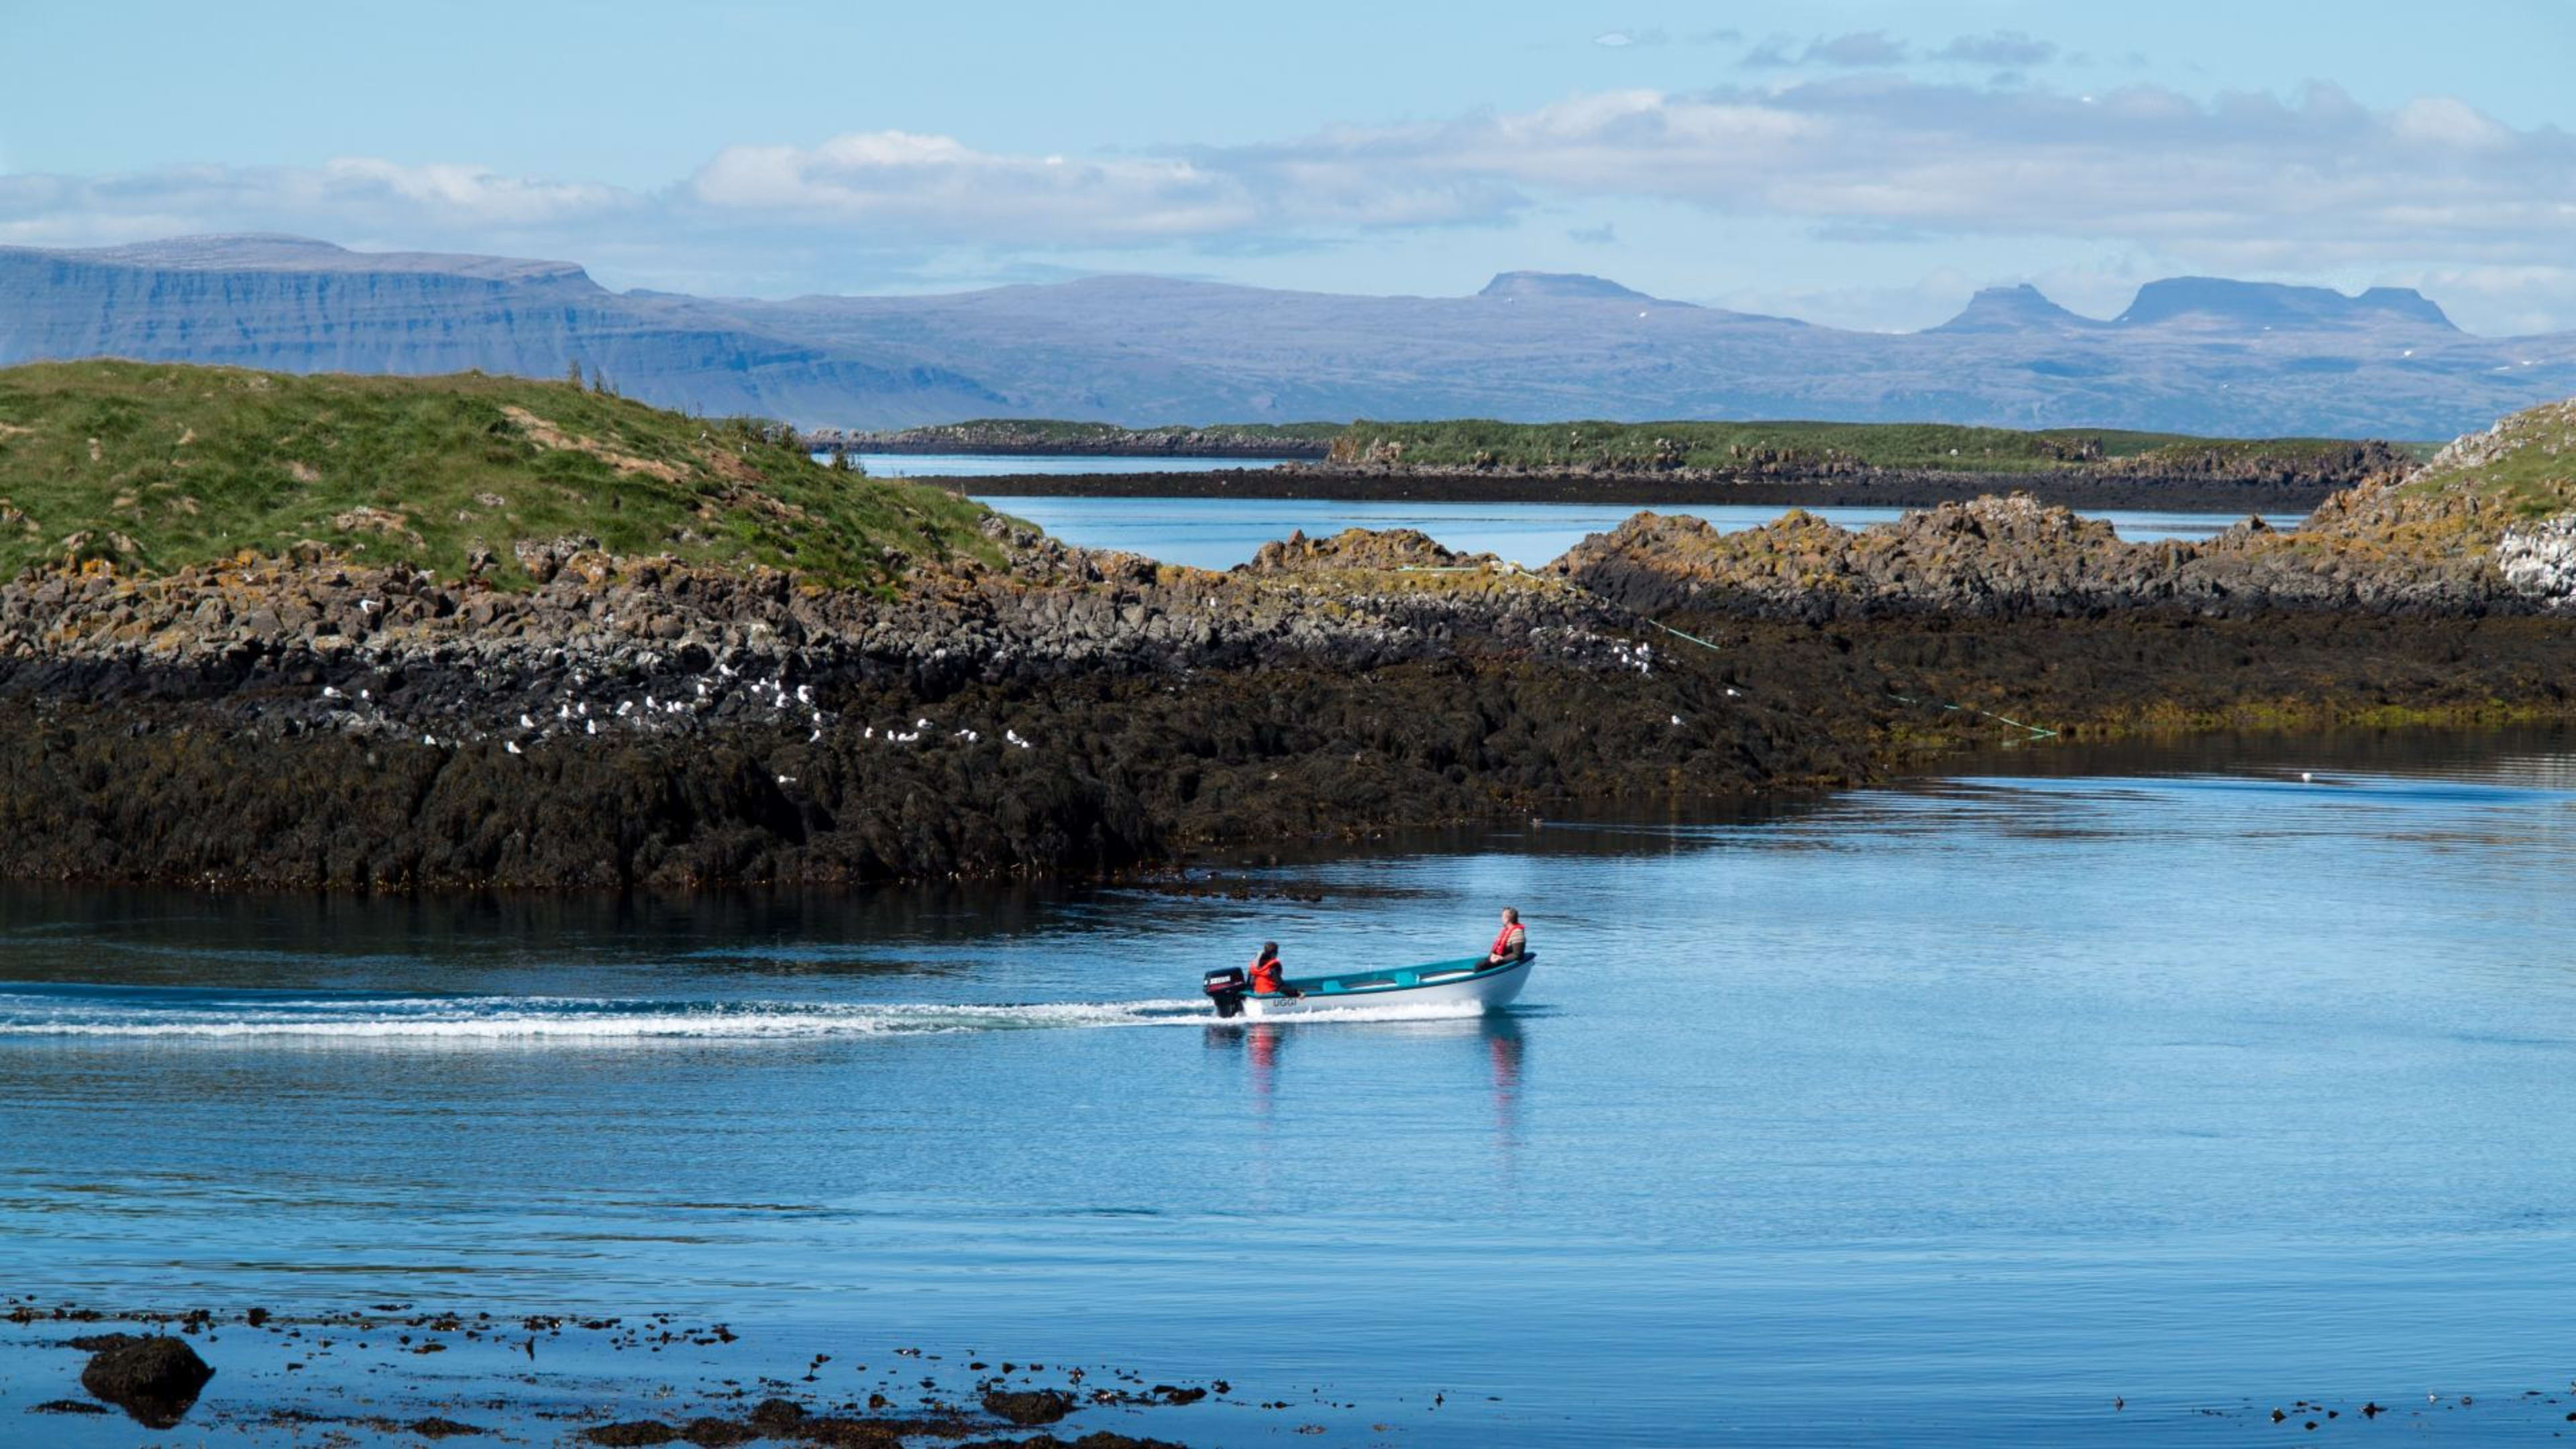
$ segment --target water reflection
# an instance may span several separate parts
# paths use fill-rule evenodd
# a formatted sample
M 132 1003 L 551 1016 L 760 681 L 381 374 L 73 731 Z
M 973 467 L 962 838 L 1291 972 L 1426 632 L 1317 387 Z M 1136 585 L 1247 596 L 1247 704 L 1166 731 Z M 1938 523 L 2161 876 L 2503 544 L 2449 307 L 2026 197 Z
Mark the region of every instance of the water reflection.
M 1278 1114 L 1283 1067 L 1292 1045 L 1302 1046 L 1301 1033 L 1348 1034 L 1355 1039 L 1382 1040 L 1390 1037 L 1426 1041 L 1455 1041 L 1469 1049 L 1472 1072 L 1485 1089 L 1499 1182 L 1510 1184 L 1515 1157 L 1525 1135 L 1524 1093 L 1529 1045 L 1523 1015 L 1507 1012 L 1481 1016 L 1404 1022 L 1306 1024 L 1234 1020 L 1205 1026 L 1202 1039 L 1210 1053 L 1240 1056 L 1243 1066 L 1245 1116 L 1257 1127 L 1253 1138 L 1263 1152 L 1268 1148 L 1268 1131 Z

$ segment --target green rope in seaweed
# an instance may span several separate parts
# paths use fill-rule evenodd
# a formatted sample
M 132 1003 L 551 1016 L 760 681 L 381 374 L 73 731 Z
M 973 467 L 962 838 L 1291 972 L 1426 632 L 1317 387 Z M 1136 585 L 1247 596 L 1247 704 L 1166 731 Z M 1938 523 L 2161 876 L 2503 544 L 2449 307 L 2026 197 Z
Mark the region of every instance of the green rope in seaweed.
M 1934 700 L 1928 701 L 1891 692 L 1889 698 L 1910 705 L 1931 704 L 1948 711 L 1973 713 L 2028 732 L 2033 739 L 2058 737 L 2058 731 L 2025 724 L 1994 712 L 1953 703 Z

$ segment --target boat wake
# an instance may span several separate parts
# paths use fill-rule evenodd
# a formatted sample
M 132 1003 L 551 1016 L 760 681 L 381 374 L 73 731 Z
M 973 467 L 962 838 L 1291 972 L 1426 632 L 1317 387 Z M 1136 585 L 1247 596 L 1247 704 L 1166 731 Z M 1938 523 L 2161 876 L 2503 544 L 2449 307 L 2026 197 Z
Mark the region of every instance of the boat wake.
M 435 996 L 40 985 L 0 985 L 0 1040 L 50 1038 L 542 1044 L 810 1040 L 1025 1030 L 1209 1025 L 1216 1021 L 1207 1002 L 1191 999 L 1023 1004 L 827 1003 L 762 1000 L 707 1000 L 502 996 Z M 1457 1014 L 1434 1009 L 1356 1008 L 1318 1015 L 1323 1019 L 1394 1020 Z

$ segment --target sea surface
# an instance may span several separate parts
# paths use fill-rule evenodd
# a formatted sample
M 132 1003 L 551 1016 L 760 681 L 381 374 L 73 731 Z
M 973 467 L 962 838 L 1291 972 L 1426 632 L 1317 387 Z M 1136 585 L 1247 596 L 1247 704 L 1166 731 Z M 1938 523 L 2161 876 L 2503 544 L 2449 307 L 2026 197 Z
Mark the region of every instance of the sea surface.
M 2263 738 L 1970 757 L 1942 776 L 1709 820 L 1570 820 L 1371 844 L 1261 866 L 1209 862 L 1191 890 L 928 887 L 780 898 L 332 900 L 14 887 L 0 892 L 0 1291 L 96 1306 L 677 1314 L 738 1336 L 707 1372 L 815 1374 L 826 1392 L 887 1371 L 892 1351 L 1124 1366 L 1147 1382 L 1232 1381 L 1232 1403 L 1077 1423 L 1215 1444 L 2151 1443 L 2400 1434 L 2525 1441 L 2563 1428 L 2576 1324 L 2576 736 L 2545 732 Z M 1198 973 L 1280 940 L 1293 973 L 1480 950 L 1502 904 L 1526 911 L 1541 965 L 1508 1015 L 1218 1025 L 1192 995 Z M 77 1370 L 37 1328 L 0 1330 L 0 1435 L 41 1426 L 49 1442 L 132 1444 L 128 1424 L 19 1417 Z M 365 1386 L 390 1405 L 480 1382 L 463 1351 Z M 309 1380 L 266 1359 L 217 1376 L 200 1416 Z M 592 1393 L 648 1395 L 633 1365 L 587 1364 Z M 2303 1398 L 2339 1406 L 2315 1437 L 2268 1414 Z M 237 1329 L 204 1346 L 220 1367 L 251 1348 Z M 2370 1398 L 2401 1412 L 2366 1429 L 2352 1412 Z
M 1167 562 L 1221 570 L 1248 561 L 1262 544 L 1300 530 L 1315 538 L 1353 527 L 1419 529 L 1448 547 L 1465 552 L 1488 552 L 1535 567 L 1558 557 L 1587 535 L 1609 531 L 1641 510 L 1689 514 L 1729 532 L 1770 523 L 1789 510 L 1784 506 L 1626 505 L 1519 503 L 1358 502 L 1221 498 L 1107 498 L 992 496 L 979 500 L 1000 511 L 1024 519 L 1069 544 L 1135 552 Z M 2110 520 L 2119 536 L 2131 542 L 2204 539 L 2241 520 L 2241 514 L 2129 510 L 2087 511 L 2084 516 Z M 1848 528 L 1895 521 L 1906 509 L 1819 506 L 1808 511 Z M 2276 516 L 2275 526 L 2292 527 L 2297 520 Z

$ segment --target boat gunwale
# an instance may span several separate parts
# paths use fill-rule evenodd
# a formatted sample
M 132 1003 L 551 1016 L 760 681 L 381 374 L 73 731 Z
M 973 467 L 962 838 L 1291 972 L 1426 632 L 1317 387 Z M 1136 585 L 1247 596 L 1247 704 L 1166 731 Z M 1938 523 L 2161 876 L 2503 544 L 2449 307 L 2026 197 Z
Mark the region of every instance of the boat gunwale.
M 1511 961 L 1487 965 L 1479 958 L 1462 958 L 1422 963 L 1418 965 L 1304 978 L 1286 978 L 1282 983 L 1298 995 L 1253 993 L 1253 999 L 1271 1001 L 1320 996 L 1339 998 L 1387 994 L 1466 984 L 1526 968 L 1538 960 L 1538 952 L 1528 951 Z

